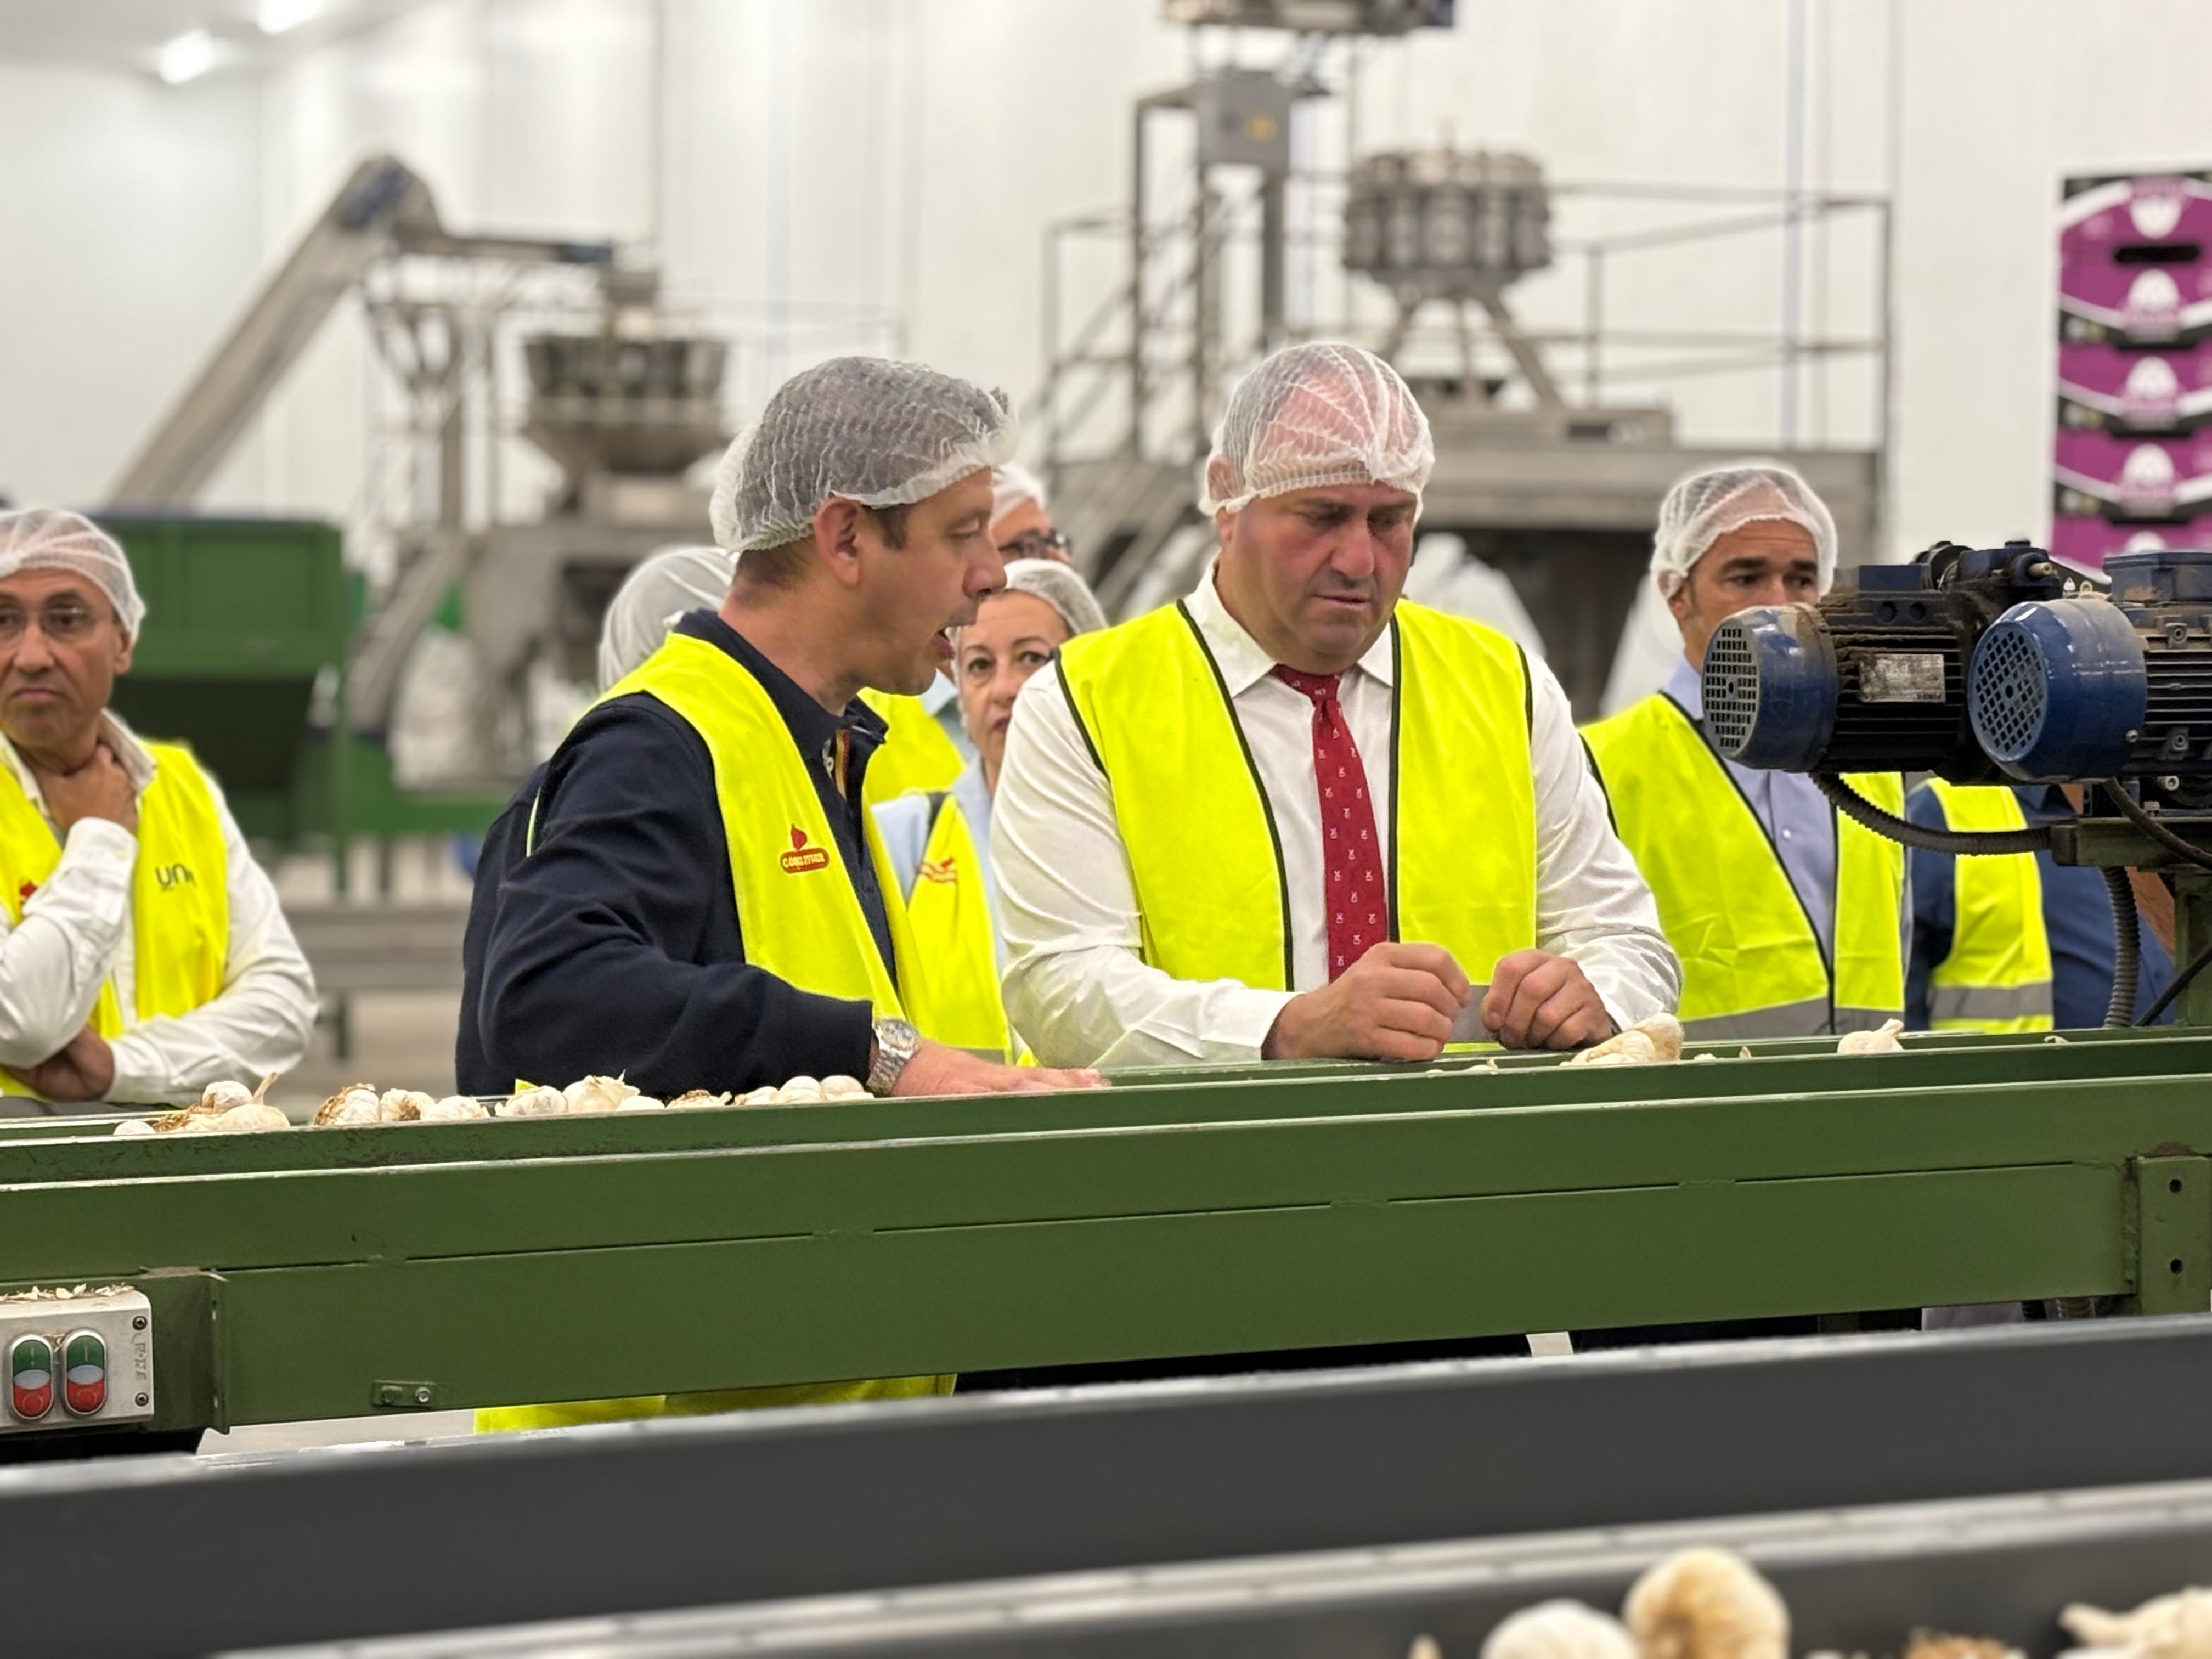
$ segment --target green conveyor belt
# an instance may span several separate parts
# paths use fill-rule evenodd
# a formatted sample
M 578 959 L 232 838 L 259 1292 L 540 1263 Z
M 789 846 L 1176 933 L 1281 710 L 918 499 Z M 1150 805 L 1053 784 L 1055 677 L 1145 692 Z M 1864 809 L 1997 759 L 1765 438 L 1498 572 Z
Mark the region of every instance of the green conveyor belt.
M 437 1407 L 854 1377 L 2039 1297 L 2112 1295 L 2145 1312 L 2207 1308 L 2212 1267 L 2212 1034 L 1916 1038 L 1906 1054 L 1843 1058 L 1810 1043 L 1753 1044 L 1754 1058 L 1645 1067 L 1566 1068 L 1547 1055 L 1414 1068 L 1323 1066 L 1129 1074 L 1103 1094 L 821 1105 L 148 1140 L 109 1139 L 105 1124 L 27 1120 L 0 1127 L 7 1285 L 133 1282 L 155 1302 L 158 1427 L 360 1413 L 402 1400 Z

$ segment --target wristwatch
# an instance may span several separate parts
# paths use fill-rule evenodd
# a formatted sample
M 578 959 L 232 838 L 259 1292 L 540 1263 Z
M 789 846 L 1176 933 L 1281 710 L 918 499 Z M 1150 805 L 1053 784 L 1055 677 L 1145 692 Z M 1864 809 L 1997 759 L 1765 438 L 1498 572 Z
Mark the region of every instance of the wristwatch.
M 865 1084 L 871 1093 L 879 1097 L 890 1096 L 906 1066 L 918 1051 L 922 1037 L 913 1024 L 901 1018 L 882 1018 L 873 1022 L 874 1054 Z

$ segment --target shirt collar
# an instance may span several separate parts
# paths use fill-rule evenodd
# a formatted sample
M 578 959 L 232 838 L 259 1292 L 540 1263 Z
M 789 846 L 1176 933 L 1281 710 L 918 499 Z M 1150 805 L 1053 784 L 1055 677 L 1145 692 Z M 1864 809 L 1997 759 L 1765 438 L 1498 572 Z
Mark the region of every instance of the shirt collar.
M 142 796 L 155 777 L 157 767 L 154 756 L 112 709 L 102 712 L 102 735 L 132 786 L 134 794 Z M 5 735 L 0 735 L 0 763 L 3 762 L 33 805 L 43 813 L 46 811 L 43 793 L 33 771 Z
M 685 613 L 672 629 L 715 646 L 734 659 L 758 681 L 804 751 L 811 752 L 847 726 L 880 743 L 887 726 L 880 715 L 856 698 L 841 714 L 831 714 L 715 612 L 702 609 Z
M 1692 665 L 1686 655 L 1678 655 L 1667 678 L 1661 687 L 1662 693 L 1682 707 L 1692 720 L 1702 721 L 1702 679 L 1698 670 Z
M 1275 660 L 1231 614 L 1221 599 L 1215 583 L 1216 565 L 1210 563 L 1200 585 L 1186 602 L 1186 609 L 1212 653 L 1229 696 L 1232 699 L 1271 674 L 1277 665 Z M 1385 687 L 1395 684 L 1395 657 L 1392 629 L 1386 628 L 1355 665 Z

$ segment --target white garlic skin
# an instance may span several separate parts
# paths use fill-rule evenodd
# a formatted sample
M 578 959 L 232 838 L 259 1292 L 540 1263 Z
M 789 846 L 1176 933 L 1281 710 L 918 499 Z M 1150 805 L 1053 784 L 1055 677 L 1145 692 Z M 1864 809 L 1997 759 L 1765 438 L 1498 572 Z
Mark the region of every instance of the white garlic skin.
M 568 1103 L 562 1091 L 546 1087 L 539 1087 L 518 1093 L 499 1105 L 495 1115 L 501 1117 L 539 1117 L 564 1114 L 568 1109 Z
M 376 1121 L 386 1122 L 418 1121 L 424 1109 L 435 1105 L 435 1098 L 424 1091 L 400 1089 L 386 1091 L 379 1098 Z
M 746 1106 L 755 1106 L 775 1103 L 781 1099 L 781 1092 L 775 1085 L 767 1085 L 750 1091 L 738 1100 L 737 1104 Z
M 658 1111 L 666 1109 L 665 1103 L 653 1097 L 638 1094 L 623 1100 L 616 1109 L 620 1112 Z
M 1903 1052 L 1903 1045 L 1898 1037 L 1904 1027 L 1901 1020 L 1889 1019 L 1875 1030 L 1850 1032 L 1844 1035 L 1838 1041 L 1836 1052 L 1839 1054 L 1872 1054 Z
M 419 1120 L 427 1122 L 448 1122 L 486 1119 L 490 1115 L 479 1102 L 471 1097 L 453 1096 L 434 1101 L 422 1109 Z
M 201 1097 L 200 1105 L 219 1112 L 238 1106 L 252 1103 L 254 1095 L 252 1088 L 235 1080 L 220 1080 L 208 1085 Z
M 1638 1659 L 1638 1650 L 1626 1627 L 1613 1616 L 1569 1599 L 1547 1601 L 1517 1612 L 1492 1629 L 1480 1650 L 1480 1659 Z
M 2136 1659 L 2212 1659 L 2212 1589 L 2191 1588 L 2146 1601 L 2130 1613 L 2116 1614 L 2084 1604 L 2069 1605 L 2059 1615 L 2059 1622 L 2079 1640 L 2091 1648 L 2121 1650 Z
M 718 1094 L 702 1090 L 692 1090 L 666 1103 L 672 1109 L 688 1109 L 725 1106 L 731 1103 L 731 1097 L 726 1093 Z
M 153 1138 L 156 1133 L 150 1121 L 143 1118 L 126 1118 L 116 1123 L 110 1133 L 113 1138 Z
M 229 1109 L 204 1121 L 207 1127 L 199 1133 L 226 1133 L 289 1130 L 292 1126 L 287 1115 L 277 1108 L 251 1101 Z
M 564 1092 L 567 1109 L 571 1113 L 586 1114 L 610 1112 L 617 1109 L 623 1101 L 641 1092 L 618 1077 L 592 1075 L 571 1083 Z
M 1625 1601 L 1622 1619 L 1638 1643 L 1644 1659 L 1789 1659 L 1790 1620 L 1787 1608 L 1776 1589 L 1741 1557 L 1726 1549 L 1705 1547 L 1682 1551 L 1655 1565 L 1638 1579 Z
M 863 1082 L 849 1076 L 833 1075 L 822 1079 L 820 1085 L 823 1097 L 827 1100 L 858 1099 L 869 1097 L 869 1091 Z

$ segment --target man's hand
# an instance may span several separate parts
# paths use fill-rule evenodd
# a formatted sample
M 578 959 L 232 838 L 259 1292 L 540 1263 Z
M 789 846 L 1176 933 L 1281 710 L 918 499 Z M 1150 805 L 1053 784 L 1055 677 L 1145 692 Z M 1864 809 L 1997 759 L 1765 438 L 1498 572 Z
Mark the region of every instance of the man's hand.
M 1106 1087 L 1105 1080 L 1098 1071 L 1016 1066 L 981 1058 L 958 1048 L 925 1040 L 898 1076 L 891 1091 L 894 1096 L 953 1096 Z
M 96 1100 L 103 1097 L 112 1083 L 115 1067 L 112 1048 L 88 1025 L 79 1031 L 63 1049 L 39 1064 L 27 1068 L 3 1067 L 13 1077 L 49 1100 L 72 1102 Z
M 1373 946 L 1326 988 L 1297 995 L 1281 1009 L 1262 1046 L 1263 1059 L 1355 1058 L 1416 1061 L 1436 1058 L 1450 1037 L 1454 1019 L 1472 997 L 1471 982 L 1448 951 L 1433 945 L 1388 942 Z
M 69 773 L 38 771 L 36 776 L 52 818 L 64 838 L 76 821 L 87 817 L 105 818 L 136 833 L 138 819 L 136 793 L 128 775 L 112 751 L 103 740 L 83 765 Z
M 1600 1042 L 1613 1034 L 1613 1021 L 1577 962 L 1534 948 L 1510 954 L 1498 961 L 1481 1008 L 1481 1020 L 1498 1042 L 1510 1048 L 1573 1048 Z

